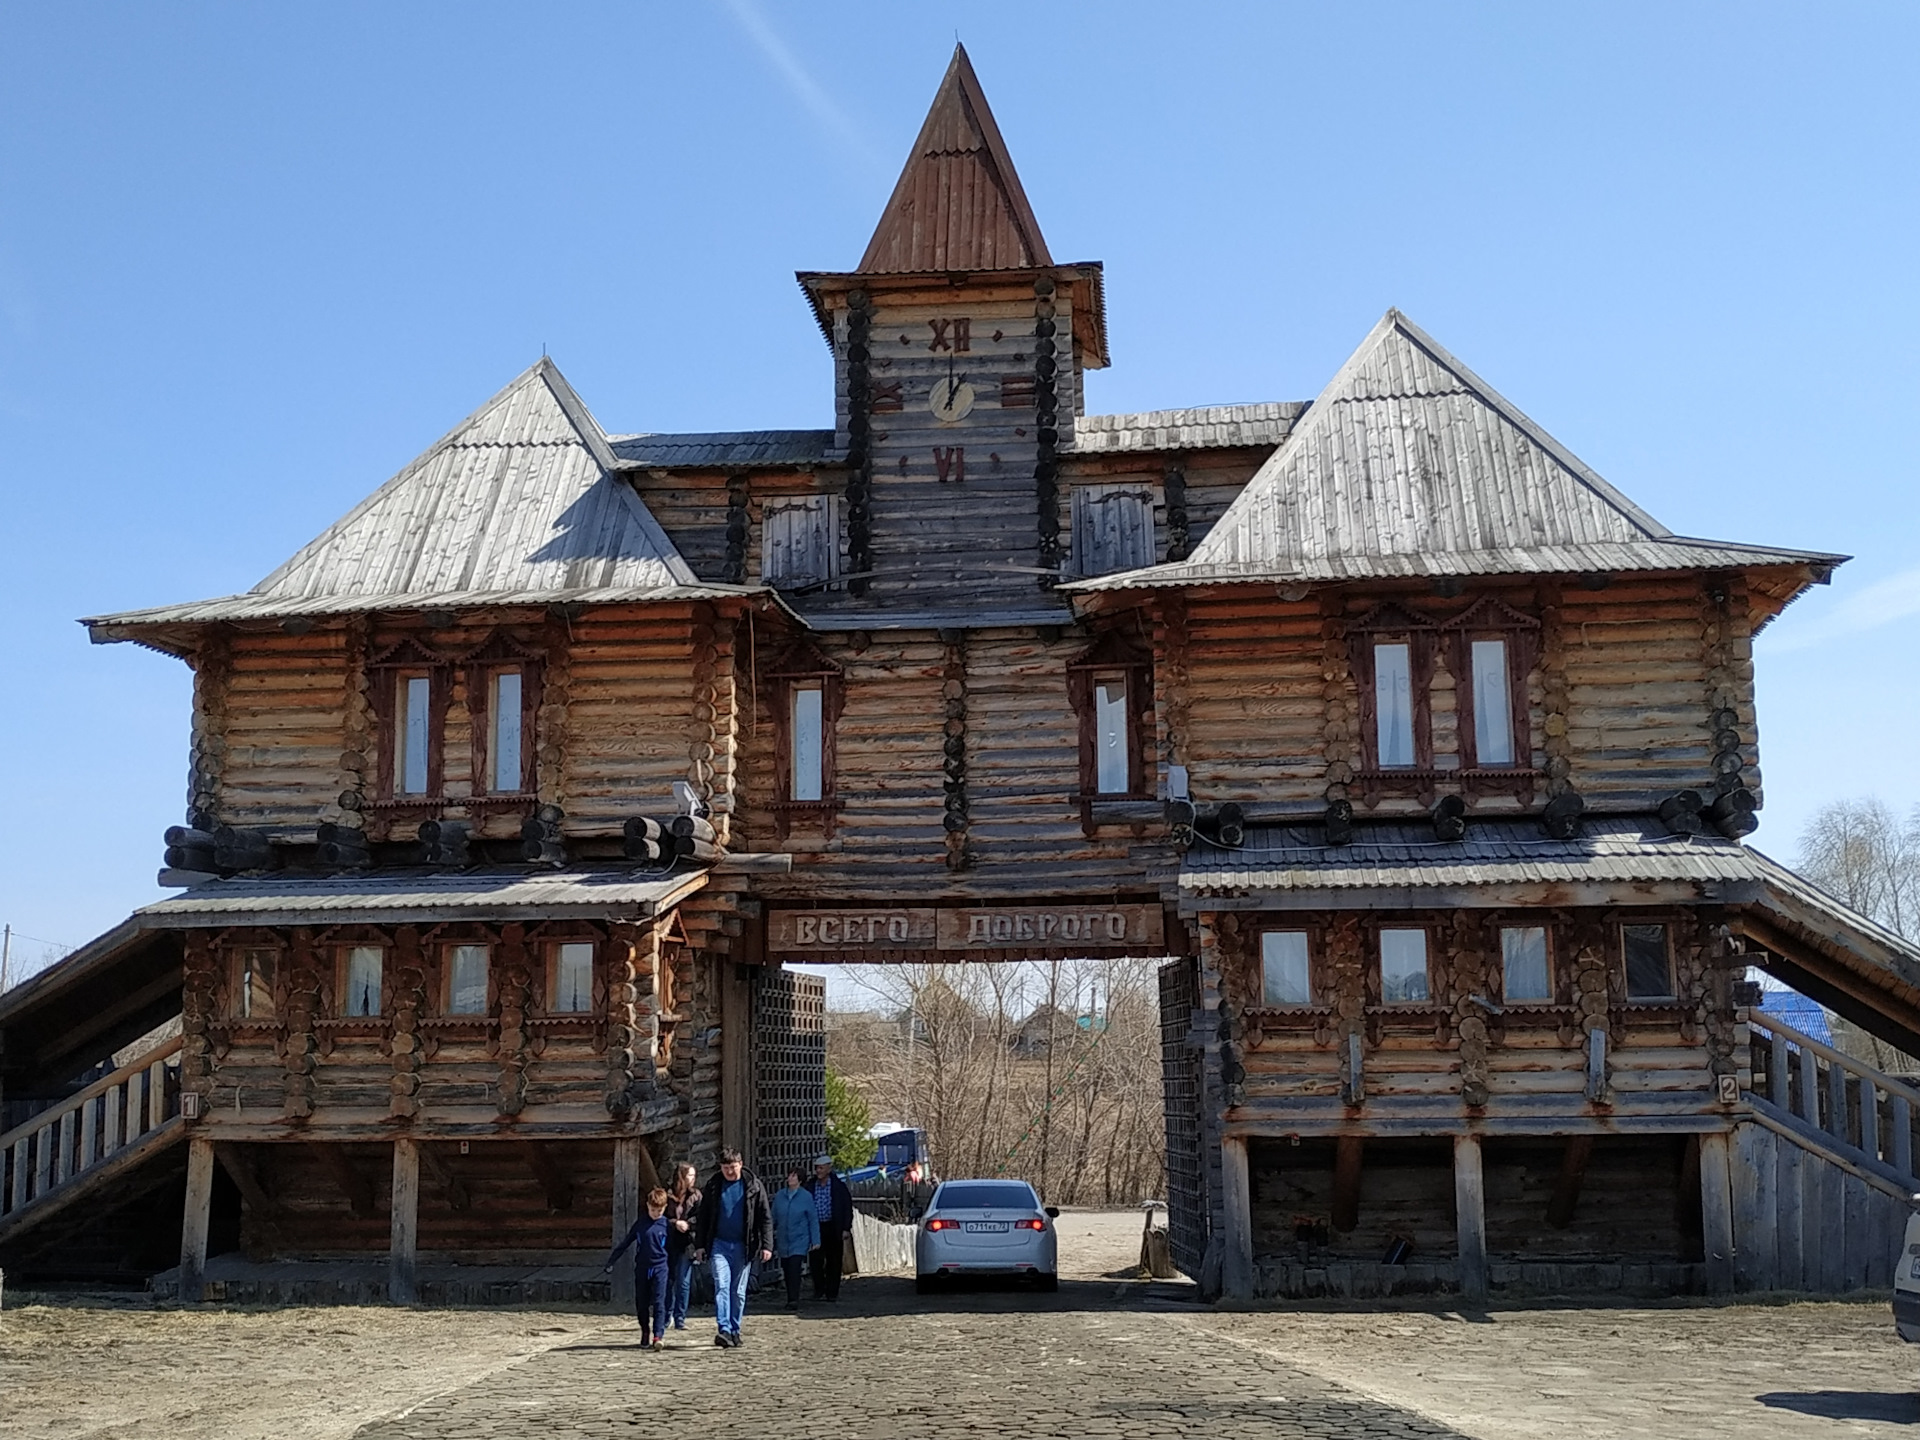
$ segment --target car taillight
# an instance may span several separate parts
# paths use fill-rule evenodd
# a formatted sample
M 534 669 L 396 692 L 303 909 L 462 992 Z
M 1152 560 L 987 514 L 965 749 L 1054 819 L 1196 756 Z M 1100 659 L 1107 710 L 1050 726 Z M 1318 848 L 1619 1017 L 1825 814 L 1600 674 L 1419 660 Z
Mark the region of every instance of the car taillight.
M 1021 1228 L 1042 1231 L 1046 1230 L 1046 1223 L 1044 1219 L 1038 1218 L 1025 1219 L 1014 1222 L 1014 1228 Z
M 960 1222 L 956 1220 L 940 1218 L 932 1218 L 927 1223 L 927 1230 L 932 1231 L 940 1231 L 960 1228 Z

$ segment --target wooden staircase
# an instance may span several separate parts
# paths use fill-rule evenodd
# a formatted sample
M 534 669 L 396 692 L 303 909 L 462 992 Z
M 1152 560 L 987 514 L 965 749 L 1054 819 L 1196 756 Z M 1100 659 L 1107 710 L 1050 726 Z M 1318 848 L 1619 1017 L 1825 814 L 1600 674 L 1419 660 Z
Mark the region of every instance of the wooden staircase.
M 177 1144 L 186 1133 L 179 1112 L 178 1057 L 182 1042 L 178 1037 L 163 1043 L 8 1132 L 0 1135 L 0 1244 L 6 1244 L 80 1201 L 122 1191 L 153 1157 Z
M 1890 1286 L 1920 1182 L 1914 1171 L 1915 1123 L 1920 1117 L 1920 1087 L 1877 1070 L 1756 1009 L 1750 1013 L 1752 1081 L 1743 1096 L 1748 1114 L 1735 1128 L 1731 1161 L 1735 1286 L 1742 1290 L 1782 1290 L 1832 1294 Z

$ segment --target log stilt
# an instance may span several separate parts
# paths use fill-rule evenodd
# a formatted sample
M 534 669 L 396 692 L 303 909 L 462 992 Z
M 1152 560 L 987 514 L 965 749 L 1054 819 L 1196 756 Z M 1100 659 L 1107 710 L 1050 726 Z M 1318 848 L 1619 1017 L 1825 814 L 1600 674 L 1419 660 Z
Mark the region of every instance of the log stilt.
M 411 1138 L 397 1138 L 393 1144 L 393 1164 L 388 1297 L 391 1303 L 411 1305 L 418 1300 L 416 1265 L 417 1257 L 419 1178 L 419 1144 Z
M 198 1303 L 203 1299 L 216 1147 L 211 1139 L 196 1136 L 189 1140 L 187 1183 L 182 1226 L 179 1297 L 183 1303 Z
M 640 1213 L 643 1141 L 635 1136 L 614 1140 L 612 1234 L 609 1249 L 621 1241 Z M 612 1297 L 616 1308 L 624 1309 L 633 1303 L 633 1270 L 628 1257 L 624 1257 L 615 1265 L 612 1278 Z
M 1242 1137 L 1227 1137 L 1222 1140 L 1222 1177 L 1225 1227 L 1222 1278 L 1222 1293 L 1230 1299 L 1251 1299 L 1254 1292 L 1255 1279 L 1248 1142 Z
M 1455 1195 L 1457 1218 L 1457 1274 L 1462 1295 L 1471 1299 L 1484 1299 L 1488 1289 L 1483 1161 L 1480 1136 L 1464 1135 L 1454 1138 Z

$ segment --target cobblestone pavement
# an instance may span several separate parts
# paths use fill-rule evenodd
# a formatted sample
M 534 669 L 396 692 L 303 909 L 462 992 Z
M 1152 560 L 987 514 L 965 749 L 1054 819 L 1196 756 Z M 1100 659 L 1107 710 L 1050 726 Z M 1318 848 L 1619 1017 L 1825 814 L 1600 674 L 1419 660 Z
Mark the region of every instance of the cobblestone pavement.
M 837 1440 L 984 1434 L 1005 1437 L 1290 1437 L 1444 1437 L 1460 1433 L 1408 1410 L 1360 1395 L 1272 1357 L 1220 1341 L 1181 1306 L 1116 1300 L 1113 1282 L 1064 1282 L 1057 1296 L 981 1292 L 921 1300 L 906 1280 L 886 1278 L 851 1282 L 839 1305 L 749 1310 L 744 1348 L 727 1352 L 711 1347 L 711 1322 L 673 1337 L 680 1344 L 661 1353 L 641 1352 L 632 1327 L 575 1340 L 429 1401 L 400 1418 L 361 1428 L 361 1440 L 465 1440 L 513 1434 L 575 1440 L 664 1430 L 717 1439 L 832 1435 Z

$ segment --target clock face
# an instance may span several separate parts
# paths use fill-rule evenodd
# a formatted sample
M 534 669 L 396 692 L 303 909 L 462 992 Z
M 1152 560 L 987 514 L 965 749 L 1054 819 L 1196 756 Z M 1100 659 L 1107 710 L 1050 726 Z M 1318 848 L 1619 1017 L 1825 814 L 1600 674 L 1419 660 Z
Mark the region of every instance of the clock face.
M 976 399 L 974 388 L 964 379 L 949 376 L 937 379 L 933 383 L 928 401 L 929 409 L 938 420 L 948 423 L 956 423 L 970 413 Z

